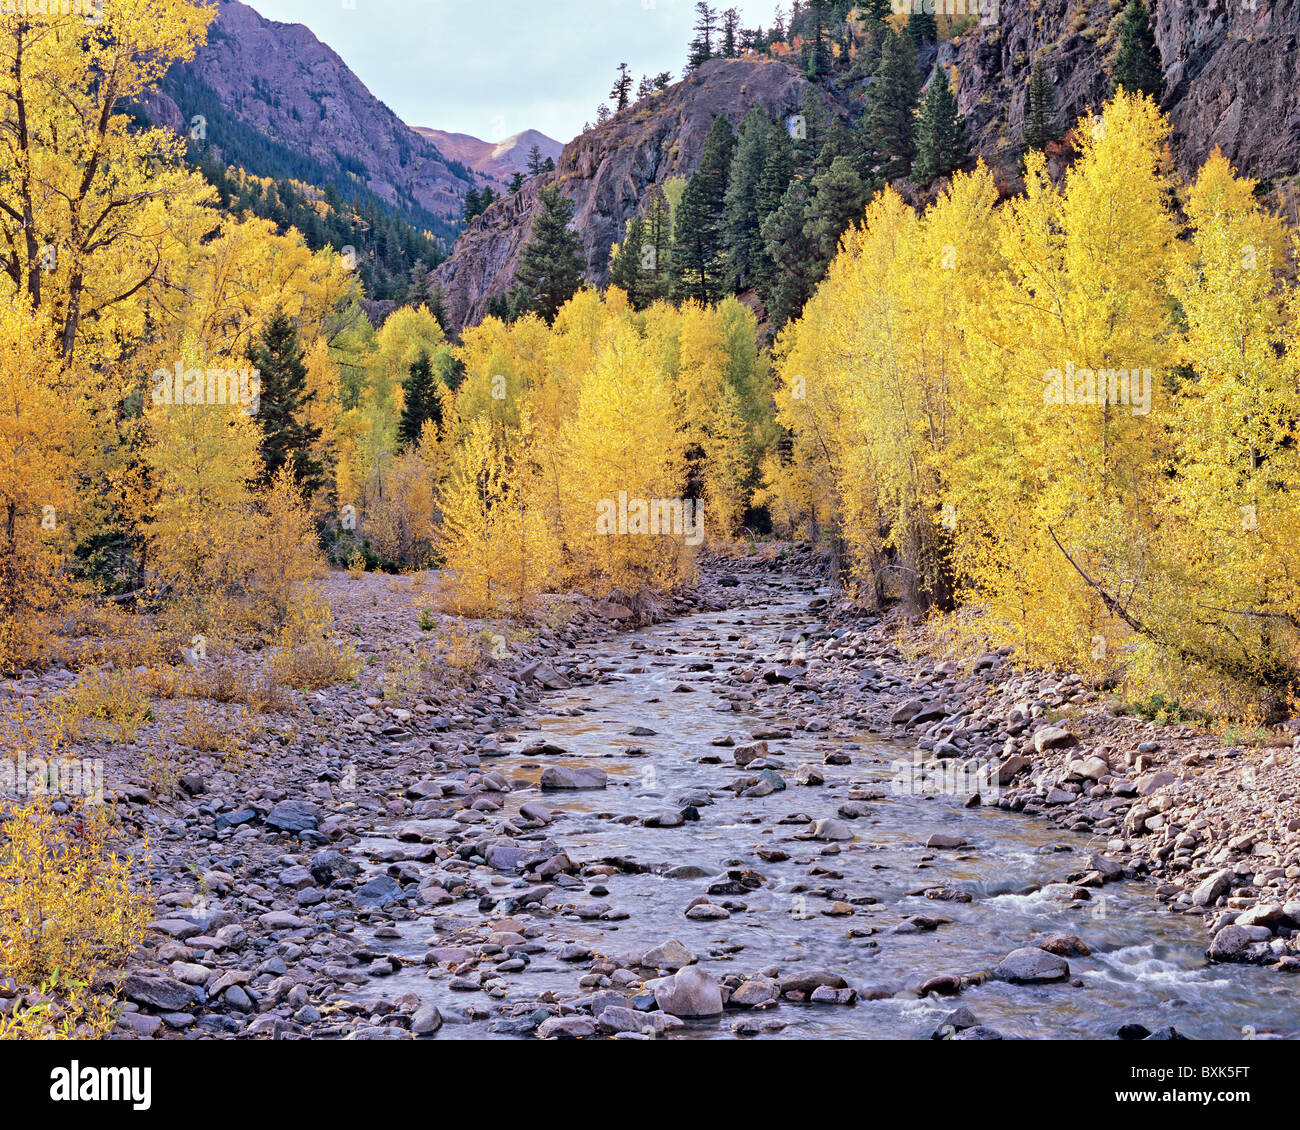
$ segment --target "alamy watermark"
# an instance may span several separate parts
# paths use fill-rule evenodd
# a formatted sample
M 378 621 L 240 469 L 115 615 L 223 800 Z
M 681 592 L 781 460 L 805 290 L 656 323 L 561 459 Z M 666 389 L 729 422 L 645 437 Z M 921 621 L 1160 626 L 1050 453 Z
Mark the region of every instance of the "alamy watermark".
M 0 15 L 16 15 L 31 19 L 48 19 L 57 17 L 80 16 L 88 23 L 99 24 L 104 20 L 104 0 L 0 0 Z
M 160 406 L 235 405 L 242 407 L 248 415 L 256 415 L 260 409 L 261 378 L 258 369 L 185 369 L 182 362 L 177 361 L 174 370 L 160 369 L 153 374 L 153 403 Z
M 16 758 L 0 760 L 0 795 L 24 797 L 59 796 L 82 798 L 87 804 L 98 805 L 104 803 L 104 772 L 102 759 L 52 758 L 27 758 L 25 751 L 19 751 Z
M 1000 15 L 1000 0 L 891 0 L 891 7 L 894 14 L 911 14 L 940 15 L 952 18 L 975 17 L 985 26 L 998 23 Z
M 596 532 L 602 536 L 665 536 L 682 537 L 687 545 L 698 546 L 704 541 L 703 513 L 699 503 L 692 499 L 630 499 L 627 491 L 621 491 L 617 499 L 602 499 L 597 503 Z
M 1150 414 L 1152 399 L 1152 370 L 1112 369 L 1095 370 L 1075 367 L 1073 362 L 1068 362 L 1064 370 L 1052 369 L 1044 373 L 1044 404 L 1051 406 L 1069 405 L 1073 406 L 1096 405 L 1129 406 L 1136 417 Z

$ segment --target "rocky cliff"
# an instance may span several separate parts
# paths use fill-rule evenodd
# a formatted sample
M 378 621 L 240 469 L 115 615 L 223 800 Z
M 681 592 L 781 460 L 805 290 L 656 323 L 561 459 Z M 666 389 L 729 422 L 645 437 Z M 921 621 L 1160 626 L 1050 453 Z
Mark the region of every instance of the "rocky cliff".
M 434 274 L 445 289 L 454 330 L 481 320 L 490 299 L 511 286 L 518 255 L 529 236 L 541 186 L 554 182 L 576 205 L 575 225 L 587 254 L 589 279 L 600 284 L 606 280 L 610 247 L 621 238 L 626 224 L 655 188 L 673 177 L 689 175 L 697 166 L 708 132 L 717 116 L 725 116 L 736 126 L 754 104 L 773 117 L 796 113 L 808 82 L 785 62 L 754 58 L 706 62 L 683 81 L 617 115 L 569 143 L 558 160 L 556 173 L 530 180 L 521 192 L 492 206 L 472 223 L 457 243 L 453 254 Z
M 1300 104 L 1296 84 L 1297 48 L 1300 44 L 1300 4 L 1294 0 L 1158 0 L 1154 29 L 1166 76 L 1164 106 L 1173 121 L 1176 162 L 1185 173 L 1193 170 L 1218 146 L 1243 172 L 1262 178 L 1291 177 L 1300 163 Z M 998 23 L 976 29 L 940 48 L 939 61 L 957 67 L 958 101 L 978 153 L 1004 173 L 1015 167 L 1024 122 L 1027 80 L 1035 63 L 1041 59 L 1055 84 L 1060 128 L 1063 132 L 1108 96 L 1124 4 L 1118 0 L 1001 0 Z

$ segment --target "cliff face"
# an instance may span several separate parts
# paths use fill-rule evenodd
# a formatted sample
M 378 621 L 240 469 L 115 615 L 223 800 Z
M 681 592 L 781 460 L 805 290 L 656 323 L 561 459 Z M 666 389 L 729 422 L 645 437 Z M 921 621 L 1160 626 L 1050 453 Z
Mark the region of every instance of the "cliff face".
M 266 175 L 270 170 L 255 168 L 257 148 L 269 140 L 281 160 L 284 150 L 355 181 L 390 205 L 419 207 L 449 221 L 459 217 L 465 192 L 476 182 L 470 170 L 447 158 L 434 144 L 409 127 L 371 93 L 334 52 L 303 26 L 272 22 L 236 0 L 218 0 L 218 14 L 209 31 L 208 41 L 192 62 L 172 69 L 162 91 L 149 98 L 145 110 L 155 122 L 183 130 L 197 111 L 216 118 L 209 106 L 219 107 L 220 121 L 209 122 L 207 141 L 223 158 L 252 166 L 248 171 Z M 177 98 L 191 104 L 178 107 Z
M 482 320 L 490 298 L 509 290 L 520 251 L 529 237 L 541 186 L 555 183 L 576 205 L 575 224 L 588 259 L 588 278 L 600 285 L 607 279 L 610 247 L 622 237 L 625 226 L 657 186 L 674 177 L 690 175 L 698 163 L 709 130 L 717 116 L 725 116 L 736 126 L 751 107 L 758 105 L 772 118 L 797 113 L 807 82 L 796 69 L 782 62 L 756 59 L 718 60 L 705 63 L 684 81 L 618 115 L 566 145 L 553 174 L 529 180 L 521 192 L 492 206 L 473 222 L 433 277 L 445 288 L 453 329 Z
M 1181 171 L 1193 172 L 1217 146 L 1245 173 L 1259 177 L 1292 176 L 1300 162 L 1300 101 L 1296 87 L 1297 48 L 1300 43 L 1300 5 L 1293 0 L 1159 0 L 1154 25 L 1167 80 L 1163 104 L 1174 126 L 1174 152 Z M 1041 58 L 1056 87 L 1059 129 L 1063 132 L 1108 97 L 1124 5 L 1115 0 L 1001 0 L 998 24 L 974 30 L 940 49 L 940 62 L 957 66 L 959 108 L 965 117 L 976 151 L 1004 174 L 1015 168 L 1025 117 L 1026 88 L 1033 64 Z

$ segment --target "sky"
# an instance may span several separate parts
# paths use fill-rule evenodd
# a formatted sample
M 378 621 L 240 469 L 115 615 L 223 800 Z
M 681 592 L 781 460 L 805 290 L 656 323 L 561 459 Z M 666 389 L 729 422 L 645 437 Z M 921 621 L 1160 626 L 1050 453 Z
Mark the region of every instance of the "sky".
M 627 62 L 635 78 L 665 70 L 680 78 L 694 25 L 694 0 L 244 0 L 267 19 L 304 25 L 336 52 L 373 93 L 408 124 L 464 133 L 495 142 L 534 128 L 564 143 L 574 138 L 607 99 L 619 63 Z M 737 7 L 744 26 L 769 25 L 778 4 L 788 11 L 788 0 L 713 0 L 716 7 Z

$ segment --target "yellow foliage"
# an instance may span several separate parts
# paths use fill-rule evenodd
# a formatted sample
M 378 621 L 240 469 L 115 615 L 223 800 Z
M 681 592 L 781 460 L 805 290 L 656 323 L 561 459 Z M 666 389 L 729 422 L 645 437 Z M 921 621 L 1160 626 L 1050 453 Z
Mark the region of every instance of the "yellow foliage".
M 130 857 L 117 854 L 108 813 L 103 807 L 84 807 L 59 817 L 45 800 L 36 800 L 10 811 L 0 829 L 0 968 L 22 985 L 48 986 L 48 1003 L 19 1008 L 9 1017 L 0 1016 L 0 1038 L 101 1038 L 111 1030 L 114 1020 L 111 987 L 142 940 L 151 912 L 150 900 L 137 886 Z

